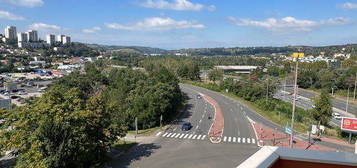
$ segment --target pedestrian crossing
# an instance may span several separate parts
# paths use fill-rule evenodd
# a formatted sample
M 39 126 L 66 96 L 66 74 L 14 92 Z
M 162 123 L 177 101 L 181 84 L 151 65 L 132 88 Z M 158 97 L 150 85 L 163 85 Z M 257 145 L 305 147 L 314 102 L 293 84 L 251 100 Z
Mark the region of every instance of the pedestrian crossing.
M 181 139 L 196 140 L 208 140 L 208 136 L 207 135 L 199 134 L 185 133 L 169 132 L 165 132 L 161 131 L 163 132 L 159 132 L 155 135 L 158 137 L 169 138 Z M 255 138 L 239 137 L 223 136 L 222 138 L 222 142 L 220 143 L 230 143 L 247 144 L 256 144 L 256 140 Z
M 205 140 L 207 136 L 206 135 L 198 134 L 181 133 L 175 133 L 163 132 L 165 133 L 161 132 L 159 132 L 155 135 L 158 136 L 166 138 L 169 138 L 184 139 L 201 140 Z

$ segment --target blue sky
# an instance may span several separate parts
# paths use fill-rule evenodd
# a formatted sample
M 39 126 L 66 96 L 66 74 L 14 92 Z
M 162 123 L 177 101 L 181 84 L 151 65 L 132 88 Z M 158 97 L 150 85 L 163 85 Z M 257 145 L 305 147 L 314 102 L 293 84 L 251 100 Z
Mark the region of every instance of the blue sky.
M 243 0 L 99 0 L 0 0 L 0 28 L 2 29 L 9 25 L 17 26 L 19 32 L 29 29 L 36 29 L 40 31 L 43 38 L 46 33 L 64 34 L 71 35 L 73 41 L 92 43 L 120 45 L 134 45 L 156 47 L 168 49 L 207 47 L 227 47 L 304 45 L 316 45 L 314 46 L 337 44 L 357 43 L 357 0 Z

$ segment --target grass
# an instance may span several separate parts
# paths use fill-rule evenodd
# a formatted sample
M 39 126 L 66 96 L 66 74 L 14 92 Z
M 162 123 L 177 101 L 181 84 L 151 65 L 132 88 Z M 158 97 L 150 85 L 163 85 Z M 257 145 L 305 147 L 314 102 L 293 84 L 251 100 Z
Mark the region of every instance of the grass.
M 138 144 L 135 142 L 120 140 L 118 140 L 114 145 L 113 143 L 113 147 L 119 148 L 120 150 L 126 152 L 132 147 Z
M 154 133 L 158 130 L 164 130 L 169 126 L 167 125 L 163 126 L 162 128 L 158 127 L 149 128 L 149 129 L 138 130 L 138 134 L 141 135 L 150 135 Z M 136 134 L 136 131 L 134 130 L 130 130 L 132 131 L 128 131 L 128 134 Z
M 213 88 L 213 86 L 208 84 L 205 84 L 201 82 L 185 81 L 181 81 L 184 83 L 193 85 L 201 87 L 218 92 L 222 94 L 232 98 L 240 102 L 241 102 L 261 115 L 265 118 L 283 127 L 286 126 L 287 123 L 290 123 L 291 120 L 292 119 L 284 115 L 281 115 L 279 118 L 279 114 L 278 116 L 275 111 L 269 111 L 260 109 L 258 105 L 257 105 L 252 102 L 245 100 L 244 99 L 237 96 L 232 93 L 225 93 L 227 92 L 217 90 L 217 88 Z M 305 132 L 309 130 L 308 124 L 304 123 L 295 122 L 294 126 L 294 130 L 300 133 L 307 133 Z

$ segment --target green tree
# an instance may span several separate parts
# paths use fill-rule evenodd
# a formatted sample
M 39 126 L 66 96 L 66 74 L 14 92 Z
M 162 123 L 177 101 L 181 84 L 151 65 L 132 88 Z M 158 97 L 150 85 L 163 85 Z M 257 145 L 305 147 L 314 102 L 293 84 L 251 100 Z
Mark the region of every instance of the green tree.
M 312 116 L 318 123 L 318 125 L 322 124 L 323 125 L 327 125 L 331 118 L 332 114 L 332 109 L 331 100 L 330 96 L 326 90 L 323 90 L 320 95 L 319 97 L 314 100 L 315 107 L 312 111 Z
M 223 74 L 224 74 L 222 70 L 214 69 L 212 70 L 208 73 L 208 78 L 212 81 L 216 82 L 216 81 L 224 79 L 223 78 Z

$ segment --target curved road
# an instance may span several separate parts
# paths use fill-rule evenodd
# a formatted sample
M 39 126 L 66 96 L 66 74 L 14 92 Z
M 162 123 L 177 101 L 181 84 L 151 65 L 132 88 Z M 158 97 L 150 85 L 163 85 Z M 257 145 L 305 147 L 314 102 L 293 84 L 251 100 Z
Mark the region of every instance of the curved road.
M 173 168 L 178 167 L 193 167 L 197 168 L 218 167 L 235 167 L 246 159 L 258 150 L 256 135 L 247 118 L 249 118 L 268 127 L 283 131 L 285 130 L 277 125 L 269 121 L 239 102 L 216 92 L 190 85 L 180 84 L 181 90 L 187 95 L 188 99 L 186 105 L 186 110 L 180 116 L 176 122 L 166 131 L 158 132 L 155 136 L 154 140 L 143 143 L 134 147 L 128 152 L 112 162 L 108 166 L 113 168 L 120 167 L 150 168 L 167 167 Z M 207 135 L 212 124 L 212 119 L 208 118 L 214 116 L 215 108 L 204 99 L 196 96 L 200 94 L 208 96 L 216 101 L 221 108 L 224 118 L 224 129 L 221 143 L 216 144 L 211 143 Z M 183 122 L 192 122 L 192 129 L 188 131 L 181 131 L 181 127 Z M 319 144 L 334 148 L 337 150 L 348 150 L 342 147 L 331 144 L 322 142 L 318 142 Z M 299 135 L 297 136 L 304 139 L 305 137 Z

